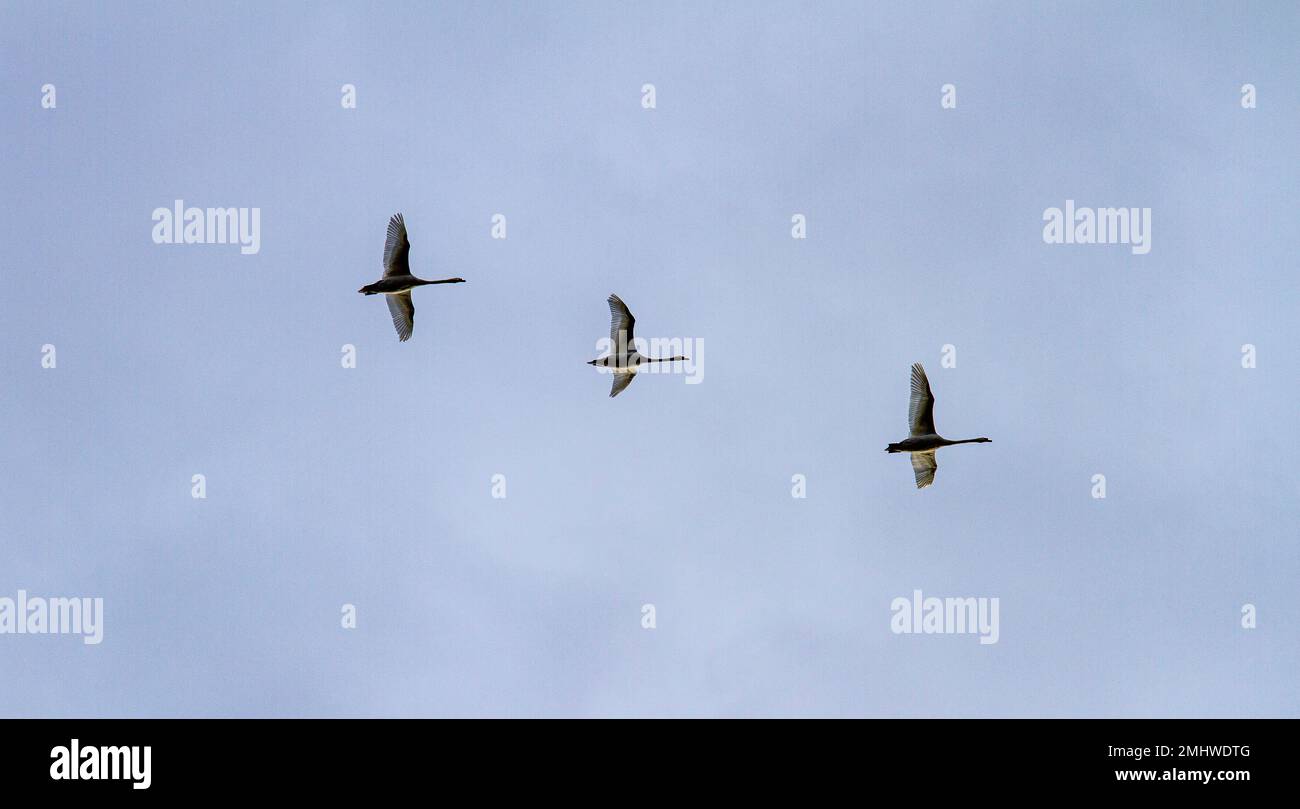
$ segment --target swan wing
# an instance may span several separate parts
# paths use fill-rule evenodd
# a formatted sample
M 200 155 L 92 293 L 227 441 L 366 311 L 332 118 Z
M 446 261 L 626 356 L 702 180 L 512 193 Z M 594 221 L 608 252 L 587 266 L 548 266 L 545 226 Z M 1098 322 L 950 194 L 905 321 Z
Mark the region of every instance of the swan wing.
M 392 320 L 400 341 L 408 341 L 413 331 L 414 308 L 410 290 L 401 293 L 384 296 L 391 314 Z
M 620 353 L 620 345 L 629 351 L 633 343 L 633 332 L 635 320 L 625 303 L 616 294 L 612 294 L 607 298 L 611 315 L 610 338 L 613 344 L 612 351 L 616 354 Z M 620 340 L 620 332 L 624 333 Z
M 402 213 L 397 213 L 390 220 L 387 231 L 387 237 L 383 258 L 384 274 L 385 278 L 396 275 L 409 275 L 409 241 Z
M 611 398 L 616 396 L 629 386 L 635 376 L 635 372 L 617 372 L 613 374 L 613 380 L 610 395 Z
M 909 426 L 911 436 L 931 435 L 936 433 L 933 420 L 933 412 L 934 400 L 926 374 L 920 363 L 914 363 L 911 369 L 911 390 L 909 408 Z
M 922 489 L 932 484 L 937 467 L 936 452 L 932 451 L 910 453 L 917 488 Z

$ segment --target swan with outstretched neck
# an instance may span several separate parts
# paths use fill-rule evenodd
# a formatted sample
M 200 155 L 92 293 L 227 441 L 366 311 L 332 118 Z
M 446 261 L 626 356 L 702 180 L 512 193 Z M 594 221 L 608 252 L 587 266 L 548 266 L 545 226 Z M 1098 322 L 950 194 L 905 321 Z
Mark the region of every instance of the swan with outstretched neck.
M 934 400 L 924 369 L 920 363 L 914 363 L 911 369 L 911 392 L 909 404 L 909 418 L 910 436 L 903 441 L 889 444 L 885 450 L 890 453 L 905 452 L 910 453 L 917 489 L 924 488 L 932 484 L 937 467 L 936 450 L 942 447 L 970 443 L 990 443 L 991 439 L 984 437 L 956 440 L 949 440 L 937 434 L 933 419 Z
M 666 358 L 650 358 L 640 354 L 633 344 L 633 329 L 636 321 L 624 303 L 616 294 L 611 294 L 607 300 L 611 315 L 610 339 L 612 345 L 611 354 L 586 363 L 595 366 L 609 368 L 614 377 L 609 397 L 615 397 L 629 386 L 640 367 L 650 363 L 680 361 L 689 361 L 686 356 L 677 356 Z
M 463 278 L 453 278 L 438 280 L 428 280 L 417 278 L 410 273 L 409 262 L 410 245 L 402 213 L 397 213 L 390 219 L 383 257 L 384 276 L 378 281 L 362 287 L 357 292 L 367 295 L 381 294 L 385 296 L 392 320 L 400 341 L 408 341 L 413 331 L 414 308 L 410 291 L 417 286 L 438 284 L 465 283 Z

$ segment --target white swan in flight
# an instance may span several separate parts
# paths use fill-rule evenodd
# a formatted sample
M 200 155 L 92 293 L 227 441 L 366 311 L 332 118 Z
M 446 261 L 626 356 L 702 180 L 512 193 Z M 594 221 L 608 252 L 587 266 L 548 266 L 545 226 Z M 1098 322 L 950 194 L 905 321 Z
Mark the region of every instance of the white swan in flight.
M 913 363 L 911 370 L 911 393 L 909 405 L 909 420 L 910 436 L 903 441 L 889 444 L 885 450 L 890 453 L 903 452 L 910 453 L 917 489 L 924 488 L 932 484 L 937 467 L 936 450 L 941 447 L 966 443 L 989 443 L 991 439 L 984 437 L 959 440 L 949 440 L 938 435 L 935 429 L 933 418 L 934 399 L 924 369 L 920 363 Z
M 453 278 L 431 281 L 418 278 L 410 273 L 408 257 L 410 246 L 402 213 L 397 213 L 390 219 L 383 257 L 384 274 L 381 280 L 362 287 L 357 291 L 366 295 L 384 294 L 400 342 L 408 341 L 413 331 L 414 308 L 410 291 L 415 287 L 433 284 L 464 283 L 464 278 Z
M 610 339 L 612 344 L 611 354 L 586 363 L 596 366 L 610 368 L 613 375 L 613 380 L 610 397 L 616 396 L 629 385 L 641 365 L 656 362 L 687 361 L 686 356 L 676 356 L 668 358 L 650 358 L 640 355 L 633 344 L 633 332 L 635 320 L 624 302 L 614 293 L 607 298 L 611 315 Z

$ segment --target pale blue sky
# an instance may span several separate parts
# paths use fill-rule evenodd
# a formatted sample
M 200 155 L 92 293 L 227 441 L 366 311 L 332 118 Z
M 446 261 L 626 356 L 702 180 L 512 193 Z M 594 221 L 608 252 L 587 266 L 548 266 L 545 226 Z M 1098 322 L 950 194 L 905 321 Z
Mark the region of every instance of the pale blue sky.
M 104 597 L 104 642 L 0 634 L 0 716 L 818 715 L 823 716 L 1298 716 L 1297 578 L 1297 193 L 1300 188 L 1300 11 L 1288 4 L 929 4 L 918 10 L 856 3 L 506 4 L 4 4 L 0 34 L 2 191 L 0 593 Z M 642 335 L 704 339 L 704 383 L 650 376 L 611 401 L 608 378 L 584 364 L 607 329 L 610 291 L 629 302 Z M 1066 202 L 1153 208 L 1153 250 L 1043 244 L 1041 212 Z M 891 634 L 889 602 L 919 588 L 928 595 L 999 597 L 1000 640 Z M 415 336 L 399 345 L 382 302 L 354 291 L 379 276 L 386 219 L 400 209 L 409 223 L 414 272 L 469 283 L 418 290 Z M 260 207 L 261 247 L 153 245 L 150 212 L 179 198 L 191 205 Z M 906 435 L 907 371 L 916 360 L 929 368 L 940 432 L 994 442 L 944 450 L 934 487 L 915 491 L 907 459 L 880 451 Z M 940 85 L 958 86 L 958 109 L 940 109 Z M 357 605 L 359 628 L 339 627 L 341 604 Z M 789 237 L 794 212 L 808 216 L 808 239 Z M 358 109 L 340 108 L 342 84 L 357 85 Z M 496 212 L 508 216 L 508 239 L 488 237 Z M 207 500 L 190 498 L 192 474 L 207 475 Z M 1244 603 L 1258 607 L 1258 629 L 1238 626 Z M 656 604 L 658 628 L 641 629 L 641 604 Z M 1258 109 L 1240 107 L 1244 82 L 1258 86 Z M 340 368 L 342 344 L 357 345 L 358 368 Z M 1258 368 L 1241 368 L 1241 344 L 1257 345 Z M 807 499 L 790 497 L 791 475 L 807 475 Z M 642 84 L 656 85 L 658 109 L 641 109 Z M 57 346 L 58 368 L 39 367 L 44 343 Z M 57 85 L 57 109 L 40 107 L 44 83 Z M 1094 473 L 1107 475 L 1107 499 L 1090 497 Z M 957 346 L 957 368 L 940 368 L 942 345 Z M 496 473 L 507 476 L 508 498 L 489 495 Z

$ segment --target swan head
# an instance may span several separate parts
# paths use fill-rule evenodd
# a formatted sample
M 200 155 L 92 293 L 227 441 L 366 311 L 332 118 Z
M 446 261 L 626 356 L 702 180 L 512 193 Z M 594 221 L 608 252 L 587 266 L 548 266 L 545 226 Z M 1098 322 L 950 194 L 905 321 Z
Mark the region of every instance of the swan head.
M 980 443 L 991 443 L 991 439 L 985 437 L 981 437 L 976 439 L 975 438 L 975 442 Z

